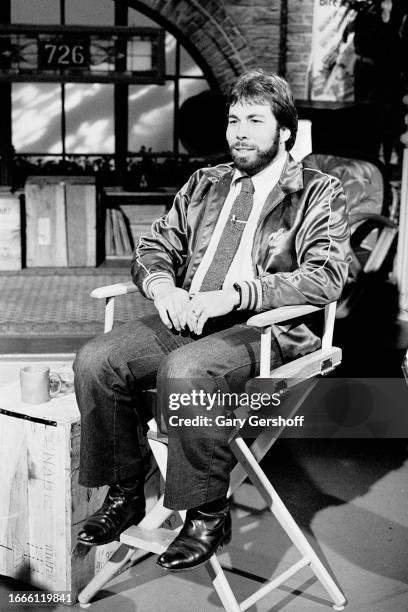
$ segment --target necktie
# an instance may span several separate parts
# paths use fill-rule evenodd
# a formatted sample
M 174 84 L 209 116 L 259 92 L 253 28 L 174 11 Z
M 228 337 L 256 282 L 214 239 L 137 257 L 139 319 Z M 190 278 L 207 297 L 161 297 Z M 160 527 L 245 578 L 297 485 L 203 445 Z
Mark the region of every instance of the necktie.
M 240 177 L 241 185 L 241 189 L 233 203 L 231 210 L 231 216 L 225 225 L 219 241 L 218 246 L 213 259 L 205 275 L 201 286 L 200 291 L 208 291 L 221 289 L 227 273 L 240 243 L 245 226 L 253 205 L 253 199 L 254 187 L 251 178 L 247 176 Z

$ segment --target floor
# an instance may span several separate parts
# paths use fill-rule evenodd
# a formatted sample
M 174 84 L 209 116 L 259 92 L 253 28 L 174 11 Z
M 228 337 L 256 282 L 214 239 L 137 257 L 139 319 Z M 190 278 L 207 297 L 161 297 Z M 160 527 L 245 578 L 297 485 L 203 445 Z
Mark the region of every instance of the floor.
M 329 565 L 349 600 L 347 612 L 406 612 L 408 608 L 408 522 L 407 512 L 408 450 L 406 441 L 339 441 L 335 443 L 292 440 L 279 443 L 274 452 L 274 459 L 263 466 L 294 517 L 325 563 Z M 298 558 L 296 551 L 273 519 L 263 508 L 263 504 L 251 487 L 245 485 L 236 498 L 233 517 L 233 541 L 219 557 L 233 589 L 241 601 L 262 584 L 264 579 L 285 569 Z M 218 598 L 211 589 L 206 570 L 202 568 L 183 574 L 167 574 L 156 565 L 154 555 L 114 579 L 96 597 L 91 608 L 94 612 L 154 612 L 161 610 L 168 612 L 214 612 L 222 610 Z M 310 570 L 306 568 L 251 609 L 261 612 L 323 612 L 330 609 L 328 598 L 320 584 L 314 579 Z M 0 588 L 0 609 L 12 612 L 20 608 L 7 605 L 8 594 L 13 590 L 26 590 L 30 587 L 5 578 Z M 52 609 L 61 611 L 67 607 L 60 605 Z
M 262 466 L 303 531 L 335 575 L 348 598 L 348 612 L 408 612 L 408 444 L 406 439 L 378 439 L 287 439 L 278 441 Z M 0 353 L 45 352 L 53 346 L 56 352 L 73 352 L 88 338 L 102 331 L 101 318 L 104 306 L 87 298 L 93 287 L 128 280 L 127 272 L 121 267 L 90 273 L 79 270 L 68 274 L 56 274 L 54 270 L 0 275 Z M 380 286 L 374 282 L 366 287 L 365 297 L 348 320 L 339 320 L 336 325 L 336 340 L 345 350 L 341 376 L 401 377 L 402 355 L 408 345 L 408 327 L 396 319 L 395 291 L 387 284 Z M 234 591 L 242 601 L 266 578 L 286 568 L 297 558 L 296 551 L 265 508 L 252 487 L 245 483 L 236 496 L 233 512 L 233 541 L 220 556 Z M 222 610 L 219 600 L 210 587 L 205 569 L 179 574 L 167 574 L 155 565 L 155 557 L 151 556 L 114 579 L 96 596 L 91 609 L 97 612 L 156 612 L 162 610 L 169 612 L 209 612 Z M 318 612 L 330 609 L 327 595 L 306 568 L 251 609 L 261 612 Z M 10 591 L 33 589 L 5 577 L 0 582 L 0 611 L 22 611 L 31 609 L 7 604 Z M 120 301 L 117 311 L 118 320 L 123 321 L 151 305 L 137 295 Z M 59 604 L 54 610 L 67 609 Z

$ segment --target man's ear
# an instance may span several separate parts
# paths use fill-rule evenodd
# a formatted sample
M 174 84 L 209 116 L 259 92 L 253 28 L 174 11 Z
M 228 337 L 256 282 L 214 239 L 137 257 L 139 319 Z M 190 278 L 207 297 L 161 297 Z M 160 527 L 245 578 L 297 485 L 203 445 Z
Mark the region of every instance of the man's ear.
M 287 141 L 290 137 L 291 133 L 289 129 L 285 127 L 280 127 L 280 143 L 283 144 L 287 142 Z

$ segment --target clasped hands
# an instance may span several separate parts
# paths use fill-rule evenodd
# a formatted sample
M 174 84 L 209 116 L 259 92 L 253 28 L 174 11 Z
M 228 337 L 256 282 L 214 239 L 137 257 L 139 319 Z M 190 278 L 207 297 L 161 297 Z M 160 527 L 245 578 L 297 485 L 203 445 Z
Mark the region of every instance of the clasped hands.
M 184 289 L 164 285 L 156 290 L 154 296 L 154 303 L 157 310 L 163 323 L 170 329 L 174 328 L 178 331 L 187 327 L 196 335 L 200 335 L 206 322 L 210 318 L 225 315 L 232 311 L 239 301 L 239 294 L 232 288 L 206 292 L 201 292 L 191 295 Z

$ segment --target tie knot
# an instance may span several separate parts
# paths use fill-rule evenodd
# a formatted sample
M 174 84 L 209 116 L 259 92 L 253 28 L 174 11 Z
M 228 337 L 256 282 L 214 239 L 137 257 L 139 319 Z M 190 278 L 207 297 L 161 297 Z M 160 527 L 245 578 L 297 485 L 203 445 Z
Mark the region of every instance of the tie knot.
M 246 192 L 252 194 L 254 193 L 254 186 L 252 180 L 249 176 L 242 176 L 241 179 L 241 192 Z

